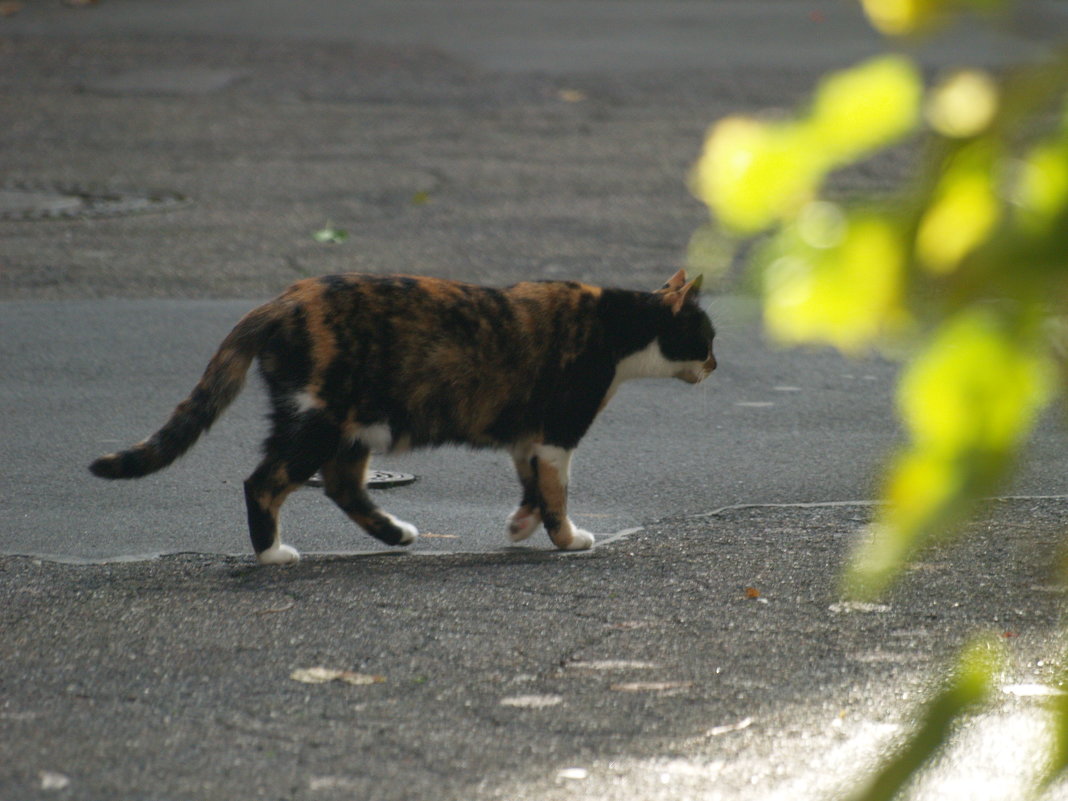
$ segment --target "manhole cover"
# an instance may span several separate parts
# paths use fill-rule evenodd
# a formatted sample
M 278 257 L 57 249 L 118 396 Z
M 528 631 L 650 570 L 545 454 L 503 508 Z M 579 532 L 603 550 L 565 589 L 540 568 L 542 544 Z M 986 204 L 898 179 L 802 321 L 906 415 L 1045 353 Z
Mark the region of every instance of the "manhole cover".
M 0 220 L 37 220 L 109 217 L 171 210 L 188 205 L 190 201 L 179 193 L 164 191 L 116 190 L 77 184 L 14 182 L 0 182 Z
M 377 470 L 369 470 L 367 480 L 367 487 L 371 489 L 382 489 L 405 485 L 413 483 L 416 479 L 414 475 L 400 472 Z M 307 483 L 308 486 L 319 487 L 323 486 L 323 479 L 320 473 L 316 473 Z

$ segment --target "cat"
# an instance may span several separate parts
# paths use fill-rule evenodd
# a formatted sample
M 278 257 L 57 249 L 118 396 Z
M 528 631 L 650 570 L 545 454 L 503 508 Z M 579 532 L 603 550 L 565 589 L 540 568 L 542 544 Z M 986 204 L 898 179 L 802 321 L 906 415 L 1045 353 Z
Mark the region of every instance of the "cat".
M 300 553 L 279 538 L 278 512 L 287 496 L 321 470 L 326 494 L 364 530 L 389 545 L 410 545 L 418 536 L 417 528 L 379 509 L 365 491 L 370 452 L 452 444 L 509 449 L 523 490 L 520 504 L 507 520 L 507 535 L 518 543 L 543 525 L 556 548 L 581 550 L 593 546 L 594 535 L 575 526 L 566 515 L 571 454 L 621 381 L 642 377 L 673 377 L 697 384 L 715 369 L 713 324 L 696 300 L 702 276 L 689 281 L 681 269 L 656 292 L 621 290 L 563 281 L 525 282 L 499 289 L 428 277 L 341 274 L 303 280 L 243 317 L 221 343 L 195 388 L 154 435 L 128 449 L 100 457 L 89 466 L 93 474 L 108 479 L 137 478 L 164 468 L 188 450 L 241 391 L 248 368 L 257 357 L 269 392 L 273 428 L 264 445 L 265 457 L 244 484 L 251 543 L 260 564 L 296 563 Z

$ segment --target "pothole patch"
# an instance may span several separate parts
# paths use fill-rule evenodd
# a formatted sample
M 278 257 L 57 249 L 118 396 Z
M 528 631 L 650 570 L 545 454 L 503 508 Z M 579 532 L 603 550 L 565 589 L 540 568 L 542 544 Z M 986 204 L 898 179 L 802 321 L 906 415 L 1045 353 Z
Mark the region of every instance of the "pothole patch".
M 368 471 L 366 483 L 366 487 L 372 489 L 383 489 L 407 485 L 416 481 L 415 475 L 399 472 L 373 469 Z M 321 474 L 317 473 L 306 482 L 308 486 L 317 487 L 322 487 L 324 482 Z
M 189 205 L 189 199 L 177 192 L 103 188 L 80 184 L 8 181 L 0 183 L 0 220 L 63 220 L 122 216 L 173 210 Z

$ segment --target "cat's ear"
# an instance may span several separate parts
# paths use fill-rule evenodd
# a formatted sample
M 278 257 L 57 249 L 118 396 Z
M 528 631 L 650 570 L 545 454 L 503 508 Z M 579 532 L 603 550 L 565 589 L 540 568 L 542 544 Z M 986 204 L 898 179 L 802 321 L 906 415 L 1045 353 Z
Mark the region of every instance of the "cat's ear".
M 673 313 L 677 314 L 688 300 L 696 298 L 703 280 L 703 274 L 698 274 L 693 280 L 678 289 L 667 292 L 665 297 Z
M 679 269 L 660 289 L 656 290 L 657 293 L 664 294 L 676 291 L 682 288 L 686 282 L 686 274 L 684 269 Z

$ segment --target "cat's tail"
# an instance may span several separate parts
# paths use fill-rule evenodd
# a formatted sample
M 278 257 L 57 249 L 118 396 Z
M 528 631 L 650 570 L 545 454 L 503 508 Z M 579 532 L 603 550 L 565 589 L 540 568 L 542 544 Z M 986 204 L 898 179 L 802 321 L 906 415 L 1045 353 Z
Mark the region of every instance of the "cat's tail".
M 189 449 L 239 394 L 252 361 L 257 356 L 279 315 L 277 304 L 272 302 L 258 308 L 247 314 L 225 338 L 210 361 L 197 385 L 186 399 L 179 404 L 164 425 L 150 437 L 126 450 L 102 456 L 88 467 L 95 476 L 111 479 L 139 478 L 168 466 Z

